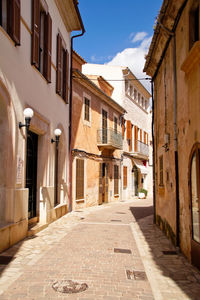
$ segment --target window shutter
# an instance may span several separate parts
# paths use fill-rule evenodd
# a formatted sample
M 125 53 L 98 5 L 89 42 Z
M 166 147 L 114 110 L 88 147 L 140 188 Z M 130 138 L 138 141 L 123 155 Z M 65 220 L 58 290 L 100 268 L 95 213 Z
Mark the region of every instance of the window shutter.
M 52 44 L 52 20 L 50 15 L 49 13 L 45 16 L 44 33 L 44 54 L 44 76 L 49 84 L 51 81 L 51 62 Z
M 57 63 L 56 80 L 56 91 L 60 96 L 61 94 L 61 69 L 62 67 L 61 63 L 62 47 L 62 40 L 60 34 L 58 34 L 57 37 Z
M 64 72 L 63 77 L 63 97 L 66 103 L 68 103 L 68 81 L 69 65 L 69 55 L 67 50 L 65 50 L 64 60 L 64 64 L 63 71 Z
M 127 168 L 125 165 L 123 168 L 123 184 L 124 190 L 127 186 Z
M 131 138 L 131 130 L 132 126 L 131 128 L 132 124 L 131 126 L 131 121 L 129 120 L 127 120 L 127 140 L 130 140 Z
M 9 2 L 8 7 L 8 32 L 11 37 L 15 43 L 16 45 L 20 45 L 20 15 L 21 17 L 20 10 L 20 0 L 13 0 Z
M 137 146 L 138 134 L 138 130 L 137 126 L 134 126 L 134 151 L 137 152 Z
M 34 65 L 38 68 L 39 68 L 39 41 L 40 23 L 40 0 L 32 0 L 32 48 L 31 63 Z
M 125 119 L 123 117 L 122 122 L 122 136 L 124 139 L 125 131 Z
M 78 159 L 76 161 L 76 199 L 83 199 L 84 197 L 84 160 Z
M 147 134 L 147 146 L 148 144 L 148 132 Z

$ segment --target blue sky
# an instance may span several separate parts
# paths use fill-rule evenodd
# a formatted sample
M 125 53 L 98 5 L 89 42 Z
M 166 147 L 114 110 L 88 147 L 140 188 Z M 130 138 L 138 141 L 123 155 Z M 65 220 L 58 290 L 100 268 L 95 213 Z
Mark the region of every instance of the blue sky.
M 133 36 L 139 32 L 147 32 L 149 38 L 153 33 L 153 25 L 162 3 L 162 0 L 115 0 L 79 0 L 79 8 L 86 31 L 84 36 L 74 41 L 74 48 L 81 56 L 89 62 L 100 63 L 104 63 L 109 61 L 118 53 L 127 48 L 137 47 L 141 42 L 132 43 Z
M 147 53 L 153 33 L 153 26 L 162 4 L 162 0 L 95 0 L 79 0 L 79 8 L 86 31 L 83 37 L 78 38 L 74 40 L 74 48 L 88 63 L 103 64 L 110 64 L 128 66 L 137 77 L 144 77 L 143 70 L 145 60 L 143 56 Z

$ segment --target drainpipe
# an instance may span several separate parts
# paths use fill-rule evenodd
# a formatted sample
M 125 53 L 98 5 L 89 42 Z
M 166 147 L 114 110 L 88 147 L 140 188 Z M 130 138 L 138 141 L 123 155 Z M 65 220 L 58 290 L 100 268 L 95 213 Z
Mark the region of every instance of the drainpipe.
M 69 212 L 73 211 L 72 210 L 72 156 L 71 151 L 72 147 L 71 143 L 72 131 L 72 60 L 73 46 L 73 42 L 74 38 L 80 37 L 84 35 L 85 31 L 85 30 L 80 13 L 78 7 L 78 5 L 77 0 L 73 0 L 74 6 L 80 22 L 82 32 L 79 34 L 75 35 L 71 37 L 71 44 L 70 63 L 70 86 L 69 105 Z
M 153 220 L 154 224 L 156 224 L 156 209 L 155 192 L 155 147 L 154 130 L 154 89 L 153 80 L 151 80 L 151 86 L 152 102 L 152 125 L 151 123 L 152 129 L 152 135 L 153 151 L 152 155 L 153 157 L 153 209 L 154 213 Z

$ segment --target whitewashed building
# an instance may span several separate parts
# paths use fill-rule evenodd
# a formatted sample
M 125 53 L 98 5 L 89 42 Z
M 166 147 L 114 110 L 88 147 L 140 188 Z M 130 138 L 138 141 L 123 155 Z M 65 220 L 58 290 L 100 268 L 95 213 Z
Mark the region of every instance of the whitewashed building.
M 69 149 L 68 145 L 70 74 L 71 32 L 75 30 L 83 30 L 83 26 L 76 0 L 17 0 L 13 1 L 0 1 L 0 126 L 0 135 L 1 139 L 0 154 L 0 252 L 28 235 L 28 224 L 37 224 L 37 228 L 45 227 L 49 223 L 66 213 L 68 209 L 69 187 Z
M 142 188 L 148 190 L 150 196 L 152 193 L 152 167 L 151 162 L 149 165 L 149 147 L 151 140 L 150 104 L 150 94 L 128 67 L 93 64 L 85 64 L 83 67 L 83 73 L 87 75 L 102 75 L 114 88 L 112 95 L 112 98 L 122 106 L 127 112 L 121 121 L 123 140 L 123 150 L 121 154 L 121 176 L 122 180 L 121 189 L 121 199 L 132 199 L 135 195 L 136 197 Z

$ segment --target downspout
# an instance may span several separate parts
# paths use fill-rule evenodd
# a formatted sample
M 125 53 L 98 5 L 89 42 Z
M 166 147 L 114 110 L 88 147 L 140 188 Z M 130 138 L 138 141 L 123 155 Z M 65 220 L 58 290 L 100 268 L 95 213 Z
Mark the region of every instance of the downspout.
M 155 122 L 154 117 L 154 89 L 153 80 L 151 80 L 151 86 L 152 102 L 152 125 L 151 123 L 152 129 L 152 135 L 153 151 L 152 155 L 153 157 L 153 213 L 154 211 L 153 217 L 153 221 L 155 225 L 156 223 L 156 209 L 155 192 L 155 147 L 154 130 L 154 120 Z
M 79 37 L 83 36 L 85 32 L 85 30 L 77 4 L 77 0 L 73 0 L 74 6 L 76 10 L 81 26 L 82 33 L 75 35 L 71 37 L 71 43 L 70 62 L 70 86 L 69 105 L 69 212 L 73 211 L 72 210 L 72 155 L 71 151 L 72 147 L 71 143 L 72 139 L 71 136 L 72 138 L 72 84 L 73 80 L 72 79 L 72 75 L 73 71 L 72 64 L 73 58 L 72 60 L 73 52 L 73 39 Z

